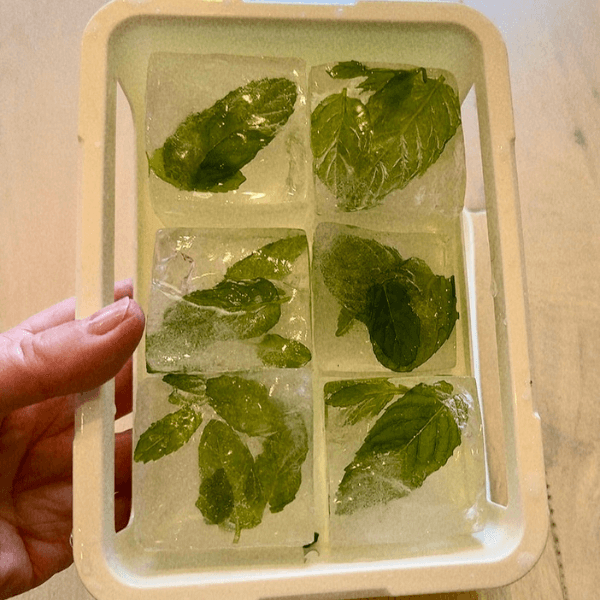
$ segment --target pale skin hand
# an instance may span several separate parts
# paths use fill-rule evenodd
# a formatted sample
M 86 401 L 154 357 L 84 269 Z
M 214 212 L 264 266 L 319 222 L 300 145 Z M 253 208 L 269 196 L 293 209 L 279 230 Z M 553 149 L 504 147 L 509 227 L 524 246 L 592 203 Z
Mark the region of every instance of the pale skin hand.
M 116 376 L 116 398 L 117 418 L 131 411 L 131 356 L 143 333 L 145 316 L 131 297 L 129 284 L 121 283 L 115 287 L 115 302 L 102 314 L 78 321 L 74 320 L 75 300 L 67 300 L 31 318 L 0 336 L 0 600 L 19 594 L 39 585 L 73 562 L 70 536 L 72 529 L 72 444 L 77 393 L 90 390 Z M 117 435 L 115 442 L 115 522 L 117 529 L 124 527 L 129 517 L 131 498 L 131 431 Z

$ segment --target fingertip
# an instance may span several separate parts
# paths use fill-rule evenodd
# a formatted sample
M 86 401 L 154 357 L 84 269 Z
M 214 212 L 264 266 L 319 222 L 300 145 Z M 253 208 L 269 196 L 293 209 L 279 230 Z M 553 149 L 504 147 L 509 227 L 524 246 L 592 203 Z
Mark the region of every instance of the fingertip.
M 0 358 L 4 366 L 0 378 L 0 413 L 61 395 L 87 391 L 99 386 L 116 376 L 133 353 L 143 334 L 145 323 L 143 311 L 134 300 L 125 297 L 82 321 L 70 321 L 38 333 L 25 336 L 17 342 L 2 349 Z
M 119 281 L 115 283 L 114 288 L 114 300 L 116 301 L 126 296 L 133 298 L 133 280 L 130 278 Z
M 100 336 L 105 335 L 112 332 L 118 328 L 124 329 L 131 329 L 132 332 L 141 334 L 144 326 L 145 320 L 143 312 L 137 303 L 126 295 L 111 305 L 104 307 L 86 319 L 87 333 Z

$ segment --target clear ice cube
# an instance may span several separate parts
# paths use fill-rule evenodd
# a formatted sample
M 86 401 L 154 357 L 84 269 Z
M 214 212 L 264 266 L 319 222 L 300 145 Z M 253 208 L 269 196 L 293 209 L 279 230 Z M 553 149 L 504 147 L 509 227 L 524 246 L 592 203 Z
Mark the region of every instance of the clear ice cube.
M 378 204 L 359 211 L 361 215 L 367 212 L 371 213 L 382 222 L 416 217 L 420 219 L 433 216 L 437 219 L 441 214 L 449 217 L 458 215 L 463 208 L 466 184 L 466 170 L 464 140 L 462 126 L 459 126 L 455 134 L 447 143 L 437 161 L 431 165 L 423 175 L 414 178 L 402 189 L 393 190 Z M 358 87 L 365 77 L 346 79 L 332 78 L 328 73 L 338 62 L 313 67 L 310 72 L 309 85 L 311 91 L 310 100 L 311 115 L 323 100 L 346 89 L 349 98 L 358 98 L 365 104 L 373 90 L 363 90 Z M 317 212 L 326 219 L 345 210 L 341 207 L 345 204 L 323 183 L 315 173 L 314 180 Z M 427 78 L 442 78 L 457 92 L 456 79 L 450 72 L 427 68 Z M 411 70 L 416 68 L 410 65 L 370 64 L 366 67 L 373 68 L 404 69 Z
M 207 403 L 200 407 L 204 421 L 190 440 L 180 449 L 153 462 L 134 462 L 133 479 L 134 537 L 147 550 L 175 550 L 212 551 L 217 549 L 234 550 L 255 547 L 300 547 L 312 541 L 314 530 L 313 496 L 312 407 L 313 402 L 310 370 L 305 369 L 285 370 L 274 369 L 269 371 L 230 374 L 256 381 L 267 387 L 270 397 L 290 419 L 285 422 L 298 424 L 297 418 L 304 423 L 308 437 L 308 452 L 301 468 L 301 483 L 294 499 L 279 512 L 273 513 L 266 505 L 260 524 L 251 529 L 243 529 L 238 542 L 234 544 L 234 532 L 206 522 L 196 504 L 199 494 L 200 478 L 198 460 L 198 449 L 203 430 L 212 419 L 223 421 Z M 135 440 L 152 424 L 177 408 L 167 401 L 173 388 L 158 377 L 146 377 L 138 387 L 137 404 L 134 427 Z M 240 432 L 240 437 L 255 458 L 261 453 L 266 437 L 250 437 Z
M 384 503 L 378 503 L 350 514 L 336 514 L 336 494 L 346 466 L 350 464 L 378 417 L 369 418 L 352 425 L 347 423 L 344 409 L 328 406 L 326 427 L 327 449 L 327 465 L 329 474 L 330 538 L 332 548 L 350 546 L 391 543 L 407 546 L 418 545 L 422 549 L 429 544 L 439 547 L 457 536 L 474 534 L 484 526 L 489 505 L 486 494 L 486 474 L 482 422 L 475 381 L 470 378 L 446 377 L 390 379 L 391 383 L 411 388 L 419 383 L 433 384 L 441 380 L 448 382 L 468 405 L 468 419 L 461 429 L 461 442 L 445 465 L 429 475 L 421 486 L 409 492 L 406 496 Z
M 339 300 L 335 298 L 325 283 L 322 271 L 323 258 L 339 235 L 350 235 L 372 240 L 397 250 L 403 259 L 417 257 L 425 261 L 435 274 L 447 277 L 457 274 L 456 294 L 460 294 L 462 275 L 455 272 L 454 240 L 445 234 L 425 232 L 419 233 L 406 233 L 380 232 L 333 223 L 320 223 L 316 230 L 313 248 L 312 281 L 314 321 L 316 325 L 314 335 L 315 359 L 322 371 L 331 373 L 392 372 L 377 361 L 366 325 L 355 318 L 346 332 L 341 335 L 336 335 L 341 308 Z M 450 336 L 432 357 L 412 372 L 427 373 L 449 372 L 458 364 L 457 359 L 457 329 L 464 327 L 467 316 L 462 312 L 459 298 L 458 308 L 460 315 Z
M 206 214 L 215 214 L 225 218 L 224 224 L 231 223 L 230 218 L 239 215 L 240 209 L 251 208 L 251 213 L 267 207 L 271 210 L 304 204 L 309 173 L 309 135 L 306 93 L 306 72 L 304 62 L 298 59 L 167 53 L 152 53 L 149 62 L 146 93 L 146 151 L 149 158 L 189 115 L 202 112 L 234 90 L 255 81 L 267 78 L 286 78 L 294 83 L 298 92 L 293 114 L 277 133 L 272 141 L 241 169 L 246 180 L 238 189 L 225 192 L 185 191 L 160 178 L 151 169 L 149 175 L 149 191 L 151 203 L 157 215 L 165 226 L 200 226 L 206 223 Z
M 228 312 L 217 306 L 199 306 L 186 300 L 186 295 L 202 290 L 212 289 L 225 281 L 228 270 L 259 249 L 278 240 L 307 240 L 303 231 L 284 229 L 242 230 L 191 229 L 160 229 L 156 236 L 151 295 L 147 323 L 146 348 L 146 361 L 149 372 L 188 372 L 205 373 L 260 368 L 265 366 L 260 357 L 259 346 L 266 336 L 276 335 L 302 344 L 310 349 L 310 312 L 308 254 L 307 248 L 291 263 L 291 271 L 281 278 L 269 279 L 265 285 L 274 294 L 264 310 L 260 308 L 255 312 L 232 309 Z M 250 336 L 240 340 L 240 323 L 258 323 L 275 306 L 279 306 L 280 316 L 278 320 L 269 316 L 267 325 L 243 334 Z

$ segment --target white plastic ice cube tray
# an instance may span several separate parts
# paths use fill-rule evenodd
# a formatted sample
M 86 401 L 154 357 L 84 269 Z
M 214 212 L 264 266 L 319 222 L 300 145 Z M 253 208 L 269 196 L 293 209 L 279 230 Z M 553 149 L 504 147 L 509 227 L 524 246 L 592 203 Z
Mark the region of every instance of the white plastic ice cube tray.
M 374 63 L 413 64 L 448 70 L 456 76 L 462 102 L 473 85 L 476 93 L 485 202 L 467 204 L 461 216 L 469 310 L 470 373 L 476 378 L 484 415 L 489 481 L 499 481 L 497 495 L 492 482 L 489 492 L 497 504 L 479 533 L 442 548 L 367 548 L 303 563 L 276 561 L 240 566 L 199 567 L 186 551 L 162 555 L 137 546 L 129 528 L 116 536 L 113 523 L 114 386 L 110 384 L 85 395 L 78 413 L 74 449 L 74 557 L 81 578 L 95 598 L 244 598 L 319 597 L 339 598 L 413 594 L 499 586 L 515 581 L 532 567 L 543 550 L 547 534 L 547 505 L 539 419 L 532 404 L 514 148 L 514 132 L 506 52 L 497 30 L 479 14 L 461 5 L 365 2 L 352 6 L 273 5 L 194 0 L 117 1 L 108 5 L 95 16 L 86 30 L 82 52 L 80 127 L 83 156 L 78 298 L 78 316 L 87 316 L 113 300 L 115 232 L 115 121 L 117 82 L 131 105 L 136 135 L 137 171 L 137 264 L 136 299 L 147 309 L 151 253 L 155 232 L 160 226 L 148 199 L 144 138 L 146 72 L 150 53 L 161 51 L 298 57 L 311 65 L 356 58 Z M 138 355 L 138 374 L 144 368 Z

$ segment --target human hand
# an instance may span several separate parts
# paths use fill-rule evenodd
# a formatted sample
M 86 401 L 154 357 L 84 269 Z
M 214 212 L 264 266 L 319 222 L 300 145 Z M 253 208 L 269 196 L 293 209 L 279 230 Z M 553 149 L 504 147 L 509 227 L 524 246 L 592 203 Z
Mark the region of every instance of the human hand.
M 0 336 L 0 600 L 19 594 L 39 585 L 61 570 L 69 566 L 73 560 L 70 539 L 72 528 L 72 446 L 77 393 L 93 389 L 116 376 L 116 418 L 131 412 L 131 356 L 143 334 L 144 316 L 138 305 L 131 298 L 131 287 L 125 283 L 115 285 L 115 303 L 86 319 L 74 321 L 75 299 L 66 300 L 34 316 Z M 115 523 L 118 530 L 125 526 L 129 517 L 131 498 L 131 430 L 117 435 L 115 441 Z

